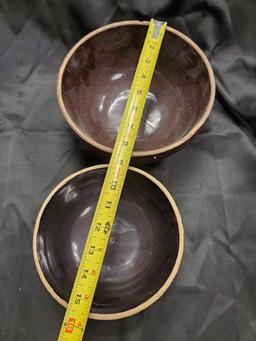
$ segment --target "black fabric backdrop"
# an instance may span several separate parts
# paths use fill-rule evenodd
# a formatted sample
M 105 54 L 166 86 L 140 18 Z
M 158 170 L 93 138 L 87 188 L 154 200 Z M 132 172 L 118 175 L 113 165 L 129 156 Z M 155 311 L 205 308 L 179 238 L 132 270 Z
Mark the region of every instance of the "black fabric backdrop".
M 55 95 L 56 74 L 63 58 L 68 49 L 86 33 L 102 25 L 120 20 L 157 18 L 167 20 L 168 24 L 188 35 L 206 52 L 213 66 L 217 83 L 217 94 L 212 114 L 202 130 L 185 148 L 162 162 L 144 168 L 163 182 L 173 195 L 182 214 L 185 231 L 185 252 L 181 268 L 173 285 L 159 301 L 142 313 L 127 319 L 110 322 L 90 321 L 86 333 L 86 340 L 103 341 L 169 340 L 174 341 L 250 341 L 256 339 L 256 278 L 255 265 L 256 225 L 256 181 L 255 177 L 256 159 L 256 44 L 256 1 L 193 0 L 143 0 L 139 1 L 111 0 L 58 1 L 48 0 L 37 1 L 33 0 L 2 1 L 0 5 L 0 198 L 0 339 L 10 341 L 32 340 L 37 341 L 55 340 L 65 311 L 47 293 L 37 276 L 32 257 L 32 235 L 34 221 L 41 203 L 50 190 L 64 177 L 77 170 L 97 162 L 82 151 L 60 114 Z

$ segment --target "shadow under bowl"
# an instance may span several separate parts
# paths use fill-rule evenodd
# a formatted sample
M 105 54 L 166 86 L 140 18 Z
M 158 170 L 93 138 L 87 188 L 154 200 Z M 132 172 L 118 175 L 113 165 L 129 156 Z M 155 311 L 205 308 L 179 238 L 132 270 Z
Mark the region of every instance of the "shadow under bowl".
M 126 21 L 112 24 L 102 27 L 90 33 L 80 40 L 70 51 L 65 58 L 60 68 L 57 83 L 57 96 L 60 107 L 65 119 L 77 136 L 84 142 L 87 149 L 106 157 L 110 156 L 120 124 L 125 105 L 128 98 L 133 78 L 148 27 L 148 22 Z M 211 112 L 215 94 L 215 81 L 211 65 L 203 52 L 191 39 L 173 28 L 167 27 L 144 110 L 133 154 L 133 161 L 144 162 L 151 162 L 164 157 L 191 138 L 203 124 Z
M 176 205 L 170 194 L 162 184 L 149 174 L 136 168 L 130 167 L 127 176 L 113 227 L 90 314 L 90 318 L 106 320 L 123 318 L 134 314 L 146 308 L 156 301 L 167 289 L 173 280 L 179 268 L 183 252 L 183 228 L 181 218 Z M 79 264 L 82 252 L 108 165 L 100 165 L 84 169 L 68 177 L 55 187 L 46 199 L 41 208 L 35 224 L 33 240 L 33 253 L 37 271 L 44 285 L 54 299 L 66 308 Z

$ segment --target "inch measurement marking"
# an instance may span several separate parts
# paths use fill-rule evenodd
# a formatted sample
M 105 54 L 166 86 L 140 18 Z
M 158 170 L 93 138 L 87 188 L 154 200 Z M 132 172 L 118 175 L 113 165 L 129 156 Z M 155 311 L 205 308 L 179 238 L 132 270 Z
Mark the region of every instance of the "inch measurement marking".
M 59 334 L 58 341 L 81 341 L 85 329 L 103 261 L 119 201 L 129 164 L 135 142 L 138 130 L 150 85 L 163 37 L 166 29 L 166 24 L 152 19 L 149 26 L 132 84 L 131 90 L 126 105 L 113 151 L 99 198 L 81 259 L 77 274 L 61 329 Z

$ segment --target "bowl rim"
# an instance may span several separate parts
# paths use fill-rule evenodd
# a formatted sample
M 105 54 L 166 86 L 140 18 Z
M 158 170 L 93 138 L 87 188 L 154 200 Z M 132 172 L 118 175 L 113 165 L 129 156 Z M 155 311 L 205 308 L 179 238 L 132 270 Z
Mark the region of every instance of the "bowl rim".
M 91 38 L 99 33 L 106 31 L 113 28 L 132 25 L 148 26 L 150 21 L 127 20 L 129 21 L 120 21 L 103 26 L 89 33 L 79 40 L 69 51 L 66 55 L 60 67 L 57 78 L 56 89 L 57 99 L 60 109 L 65 120 L 70 127 L 81 139 L 97 149 L 110 154 L 112 153 L 113 149 L 96 141 L 88 135 L 86 135 L 72 119 L 66 109 L 62 95 L 62 79 L 67 64 L 74 53 L 81 45 Z M 210 114 L 213 106 L 215 95 L 216 87 L 214 75 L 212 67 L 208 59 L 204 53 L 195 42 L 194 42 L 187 36 L 174 28 L 167 26 L 166 30 L 174 34 L 189 44 L 199 55 L 203 61 L 207 69 L 210 83 L 210 96 L 205 110 L 199 121 L 181 138 L 175 142 L 163 147 L 155 149 L 143 151 L 133 151 L 132 157 L 136 158 L 150 156 L 156 156 L 164 153 L 176 148 L 184 143 L 192 137 L 201 127 L 203 125 Z
M 154 177 L 148 173 L 140 169 L 129 166 L 129 170 L 144 176 L 158 186 L 158 187 L 165 195 L 173 210 L 177 220 L 179 238 L 178 251 L 174 265 L 166 281 L 158 291 L 147 300 L 135 307 L 127 310 L 116 313 L 100 314 L 102 313 L 90 313 L 88 318 L 99 320 L 112 320 L 121 319 L 135 314 L 147 308 L 159 299 L 163 295 L 175 278 L 180 266 L 184 250 L 184 231 L 181 217 L 177 205 L 169 192 L 163 184 L 161 183 Z M 56 293 L 45 277 L 39 262 L 39 259 L 37 251 L 37 239 L 41 218 L 48 204 L 56 192 L 61 188 L 69 181 L 81 174 L 100 169 L 108 168 L 108 163 L 89 167 L 80 170 L 64 178 L 48 195 L 44 201 L 38 213 L 34 227 L 32 246 L 34 262 L 37 272 L 42 283 L 50 295 L 61 305 L 65 308 L 67 308 L 67 302 Z

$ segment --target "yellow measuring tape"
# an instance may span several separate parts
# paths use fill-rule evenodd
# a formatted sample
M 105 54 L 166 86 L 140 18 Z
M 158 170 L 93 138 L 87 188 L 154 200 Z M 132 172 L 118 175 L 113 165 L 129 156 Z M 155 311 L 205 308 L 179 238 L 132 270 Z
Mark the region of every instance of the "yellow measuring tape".
M 65 316 L 63 322 L 58 339 L 58 341 L 78 341 L 82 340 L 89 314 L 108 243 L 109 238 L 129 164 L 146 100 L 164 34 L 166 27 L 166 23 L 160 22 L 152 19 L 149 26 L 146 37 L 134 77 L 131 89 L 124 112 L 120 127 L 100 195 L 85 245 Z

